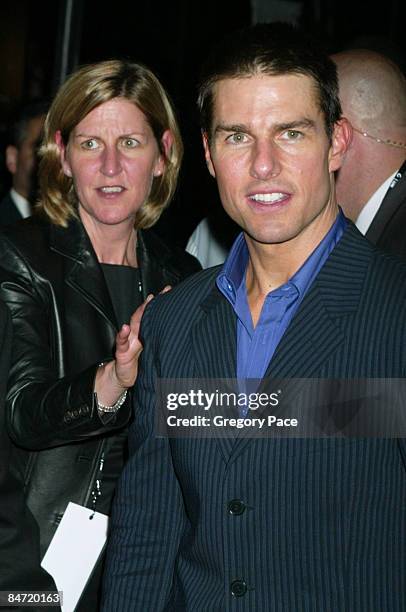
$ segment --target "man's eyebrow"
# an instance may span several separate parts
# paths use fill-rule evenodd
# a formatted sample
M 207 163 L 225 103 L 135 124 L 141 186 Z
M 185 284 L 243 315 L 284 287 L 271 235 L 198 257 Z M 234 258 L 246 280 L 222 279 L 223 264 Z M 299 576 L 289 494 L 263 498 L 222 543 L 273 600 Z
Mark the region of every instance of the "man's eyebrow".
M 305 128 L 309 128 L 313 129 L 315 126 L 315 122 L 308 118 L 301 119 L 289 122 L 275 124 L 274 129 L 278 131 L 282 131 L 292 129 Z
M 272 131 L 282 131 L 292 129 L 312 129 L 316 126 L 314 120 L 307 118 L 302 118 L 297 120 L 293 120 L 289 122 L 277 123 L 272 126 Z M 239 133 L 249 133 L 249 127 L 244 124 L 232 124 L 220 123 L 215 127 L 214 134 L 222 132 Z
M 232 133 L 237 132 L 235 133 L 242 132 L 247 132 L 249 131 L 247 126 L 242 124 L 232 124 L 228 125 L 228 124 L 219 123 L 215 128 L 214 132 L 215 134 L 219 132 L 230 132 Z

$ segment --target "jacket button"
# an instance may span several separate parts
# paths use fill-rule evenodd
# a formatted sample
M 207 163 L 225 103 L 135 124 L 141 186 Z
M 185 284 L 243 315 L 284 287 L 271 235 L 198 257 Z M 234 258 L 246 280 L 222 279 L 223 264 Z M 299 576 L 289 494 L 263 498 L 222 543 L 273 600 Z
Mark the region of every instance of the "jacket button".
M 232 596 L 236 597 L 240 597 L 244 596 L 247 592 L 247 585 L 245 581 L 243 580 L 235 580 L 231 583 L 230 588 Z
M 228 503 L 228 510 L 229 514 L 234 515 L 240 515 L 244 513 L 246 508 L 246 505 L 241 500 L 236 499 L 232 500 Z

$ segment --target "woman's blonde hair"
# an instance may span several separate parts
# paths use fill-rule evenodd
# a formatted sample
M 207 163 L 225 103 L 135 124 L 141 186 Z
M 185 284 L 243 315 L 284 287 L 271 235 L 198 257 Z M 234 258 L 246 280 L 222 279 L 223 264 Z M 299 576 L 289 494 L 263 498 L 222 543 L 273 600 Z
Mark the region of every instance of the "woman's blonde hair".
M 134 225 L 138 228 L 146 228 L 154 225 L 169 202 L 175 191 L 183 153 L 183 146 L 173 107 L 166 92 L 155 75 L 142 64 L 119 60 L 109 60 L 82 67 L 72 74 L 60 88 L 50 108 L 45 122 L 43 143 L 40 150 L 39 181 L 41 195 L 38 208 L 43 211 L 55 225 L 66 226 L 69 218 L 77 216 L 78 203 L 72 178 L 66 176 L 62 169 L 59 149 L 56 143 L 56 133 L 60 131 L 63 143 L 67 146 L 71 132 L 93 109 L 114 98 L 120 97 L 133 103 L 144 113 L 166 162 L 163 174 L 154 178 L 148 199 L 137 213 Z M 165 130 L 171 130 L 173 142 L 170 152 L 166 155 L 161 140 Z

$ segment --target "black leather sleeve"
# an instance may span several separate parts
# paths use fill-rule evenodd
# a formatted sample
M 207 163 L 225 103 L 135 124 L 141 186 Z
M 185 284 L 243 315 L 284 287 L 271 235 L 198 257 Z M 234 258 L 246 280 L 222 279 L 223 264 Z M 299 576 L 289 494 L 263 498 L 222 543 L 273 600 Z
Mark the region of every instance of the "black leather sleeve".
M 83 440 L 123 426 L 129 421 L 131 402 L 129 396 L 114 419 L 104 424 L 100 418 L 93 397 L 93 386 L 98 363 L 92 365 L 74 376 L 63 376 L 63 372 L 56 370 L 56 363 L 61 371 L 62 355 L 52 355 L 59 350 L 55 336 L 63 332 L 57 329 L 59 324 L 52 301 L 52 292 L 47 281 L 38 277 L 18 254 L 5 253 L 3 240 L 0 238 L 0 296 L 7 305 L 12 315 L 13 331 L 12 362 L 8 381 L 7 404 L 7 423 L 10 435 L 17 445 L 32 450 L 37 450 Z
M 25 504 L 23 486 L 12 472 L 11 467 L 11 444 L 5 428 L 4 409 L 4 401 L 11 345 L 11 319 L 7 308 L 0 301 L 0 500 L 0 590 L 57 590 L 50 575 L 45 572 L 40 566 L 40 559 L 38 527 L 29 510 Z M 39 612 L 39 607 L 29 608 L 33 612 Z M 61 608 L 51 607 L 52 611 Z

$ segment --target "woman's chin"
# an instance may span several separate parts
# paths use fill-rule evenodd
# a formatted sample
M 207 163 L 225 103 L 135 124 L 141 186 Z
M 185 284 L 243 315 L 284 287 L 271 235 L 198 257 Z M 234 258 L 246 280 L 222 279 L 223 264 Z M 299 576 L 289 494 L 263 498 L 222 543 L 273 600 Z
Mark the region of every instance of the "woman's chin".
M 88 222 L 92 223 L 93 225 L 107 227 L 114 227 L 120 225 L 127 225 L 133 227 L 136 213 L 125 210 L 120 210 L 112 208 L 99 211 L 86 211 L 80 209 L 80 216 L 86 228 Z

